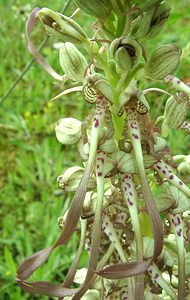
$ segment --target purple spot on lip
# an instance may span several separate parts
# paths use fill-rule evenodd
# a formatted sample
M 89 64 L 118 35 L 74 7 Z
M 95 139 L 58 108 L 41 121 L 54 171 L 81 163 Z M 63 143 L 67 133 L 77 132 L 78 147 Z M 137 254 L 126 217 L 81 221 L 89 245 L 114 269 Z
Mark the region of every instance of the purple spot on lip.
M 182 233 L 182 229 L 180 229 L 177 231 L 177 235 L 180 237 Z
M 135 139 L 139 139 L 138 135 L 133 133 L 132 135 Z
M 160 276 L 156 273 L 154 277 L 154 279 L 156 279 Z
M 102 176 L 102 172 L 98 172 L 97 174 L 99 178 L 100 177 Z
M 131 207 L 133 204 L 133 203 L 128 197 L 128 203 Z
M 95 118 L 94 121 L 95 122 L 94 125 L 96 128 L 99 126 L 99 120 Z
M 181 182 L 180 180 L 179 183 L 182 187 L 183 183 L 182 180 Z
M 172 175 L 170 175 L 169 178 L 171 180 L 175 177 Z

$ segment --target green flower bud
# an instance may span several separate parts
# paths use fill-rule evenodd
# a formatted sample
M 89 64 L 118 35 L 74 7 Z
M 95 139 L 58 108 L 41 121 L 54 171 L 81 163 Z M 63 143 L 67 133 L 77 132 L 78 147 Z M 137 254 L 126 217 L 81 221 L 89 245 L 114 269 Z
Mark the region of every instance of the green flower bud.
M 76 4 L 77 4 L 79 8 L 88 14 L 95 17 L 99 19 L 104 19 L 108 17 L 111 11 L 112 7 L 111 1 L 103 0 L 93 0 L 89 1 L 83 0 L 76 0 Z
M 76 191 L 78 187 L 82 177 L 84 173 L 84 168 L 78 166 L 74 166 L 69 168 L 61 175 L 57 178 L 57 180 L 59 188 L 63 189 L 70 192 L 71 191 Z M 96 186 L 96 182 L 94 178 L 92 177 L 91 177 L 88 185 L 89 189 L 94 189 Z
M 164 117 L 164 124 L 169 128 L 175 129 L 179 129 L 185 120 L 186 118 L 189 102 L 188 96 L 181 97 L 183 96 L 181 95 L 176 95 L 168 98 L 168 99 L 165 106 Z
M 151 20 L 149 29 L 145 36 L 146 39 L 150 39 L 153 38 L 158 35 L 163 28 L 169 16 L 171 7 L 166 3 L 161 3 L 163 4 L 158 5 L 153 8 L 153 12 Z M 149 13 L 148 11 L 147 13 Z
M 83 139 L 80 139 L 77 145 L 77 149 L 81 158 L 83 161 L 87 161 L 89 156 L 89 151 L 90 147 L 88 142 L 86 142 L 84 143 Z
M 180 61 L 181 49 L 175 44 L 167 44 L 169 45 L 165 45 L 161 46 L 154 51 L 151 57 L 145 67 L 145 75 L 150 78 L 154 80 L 163 80 L 167 75 L 175 72 L 178 66 Z
M 160 5 L 158 4 L 154 5 L 147 10 L 143 13 L 143 20 L 140 16 L 134 23 L 133 26 L 132 33 L 136 38 L 141 39 L 150 39 L 155 37 L 162 30 L 165 23 L 169 16 L 170 8 L 168 4 L 164 3 Z
M 113 139 L 108 139 L 98 148 L 101 150 L 106 153 L 112 153 L 116 150 L 117 146 L 117 144 L 115 140 Z
M 123 152 L 124 151 L 116 151 L 118 152 L 114 152 L 110 157 L 116 161 L 116 165 L 119 171 L 123 173 L 137 173 L 136 163 L 134 158 L 131 154 Z
M 126 37 L 118 38 L 114 40 L 111 44 L 109 49 L 110 53 L 110 57 L 114 60 L 116 64 L 116 68 L 118 73 L 121 73 L 125 71 L 129 71 L 137 62 L 140 56 L 141 58 L 142 54 L 142 49 L 140 45 L 137 40 L 132 37 L 128 36 Z
M 155 152 L 159 152 L 165 149 L 166 146 L 167 148 L 167 142 L 164 138 L 160 137 L 157 137 L 156 140 L 156 145 L 155 143 L 154 148 Z
M 98 73 L 94 73 L 94 74 L 89 75 L 85 78 L 85 82 L 83 88 L 83 93 L 84 97 L 87 102 L 92 103 L 96 102 L 97 98 L 98 93 L 99 94 L 103 96 L 111 103 L 113 103 L 114 99 L 114 95 L 113 90 L 111 86 L 102 74 Z
M 76 144 L 79 140 L 81 136 L 81 127 L 82 123 L 78 120 L 73 118 L 65 118 L 59 120 L 55 128 L 56 136 L 59 142 L 65 145 L 71 145 Z
M 188 197 L 181 191 L 175 186 L 171 184 L 167 183 L 165 183 L 163 191 L 159 197 L 159 199 L 156 199 L 157 206 L 159 210 L 159 211 L 163 211 L 170 207 L 171 210 L 172 208 L 172 214 L 179 214 L 189 209 L 190 207 L 189 197 Z
M 174 160 L 177 164 L 178 162 L 178 166 L 177 168 L 179 173 L 190 173 L 190 155 L 177 155 L 173 157 Z
M 88 65 L 86 60 L 84 56 L 82 54 L 72 43 L 68 42 L 61 45 L 63 46 L 60 49 L 59 58 L 60 64 L 64 72 L 68 77 L 69 78 L 75 81 L 83 81 L 84 79 L 84 74 L 86 69 Z
M 47 33 L 51 35 L 56 36 L 60 39 L 65 42 L 67 41 L 75 43 L 83 43 L 88 40 L 86 34 L 83 30 L 79 24 L 69 17 L 53 11 L 47 8 L 42 8 L 38 13 L 40 21 L 41 21 Z

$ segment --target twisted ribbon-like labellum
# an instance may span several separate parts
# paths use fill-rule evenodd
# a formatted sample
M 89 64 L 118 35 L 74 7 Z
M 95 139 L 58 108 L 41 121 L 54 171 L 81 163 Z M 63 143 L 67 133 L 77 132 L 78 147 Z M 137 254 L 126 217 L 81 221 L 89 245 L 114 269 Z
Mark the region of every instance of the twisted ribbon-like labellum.
M 28 49 L 29 51 L 37 61 L 46 71 L 49 74 L 54 78 L 57 80 L 62 81 L 63 81 L 64 77 L 64 76 L 59 75 L 47 62 L 34 45 L 31 40 L 30 35 L 37 23 L 38 19 L 38 14 L 40 10 L 38 7 L 34 9 L 29 17 L 29 18 L 26 24 L 26 37 L 28 45 Z
M 78 188 L 75 194 L 66 218 L 65 225 L 63 229 L 61 234 L 57 240 L 54 245 L 46 249 L 39 251 L 30 257 L 27 258 L 20 266 L 17 271 L 17 280 L 20 286 L 26 291 L 33 293 L 38 293 L 49 296 L 49 290 L 43 289 L 43 282 L 38 282 L 37 287 L 35 282 L 33 283 L 23 281 L 28 278 L 31 274 L 47 260 L 52 251 L 60 245 L 67 244 L 76 228 L 80 217 L 85 196 L 87 191 L 88 183 L 91 174 L 93 169 L 96 153 L 98 143 L 99 133 L 101 127 L 101 123 L 104 118 L 105 107 L 107 104 L 105 98 L 101 96 L 97 96 L 96 110 L 95 110 L 92 128 L 91 135 L 89 158 L 87 164 L 85 171 L 81 180 Z M 51 296 L 58 296 L 58 297 L 75 294 L 79 290 L 73 289 L 61 288 L 57 285 L 57 291 L 55 285 L 51 292 Z M 45 284 L 48 286 L 48 283 Z

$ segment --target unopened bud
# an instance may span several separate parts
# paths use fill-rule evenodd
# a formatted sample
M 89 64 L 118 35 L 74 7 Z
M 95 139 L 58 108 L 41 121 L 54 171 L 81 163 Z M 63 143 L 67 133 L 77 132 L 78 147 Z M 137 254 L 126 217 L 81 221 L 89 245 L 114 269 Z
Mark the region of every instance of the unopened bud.
M 118 38 L 114 40 L 113 41 L 110 46 L 110 50 L 109 48 L 111 58 L 115 61 L 116 65 L 116 68 L 118 73 L 122 73 L 124 71 L 129 71 L 137 62 L 139 58 L 142 54 L 142 49 L 140 45 L 137 40 L 132 37 L 128 36 L 126 37 Z
M 98 148 L 104 152 L 110 154 L 108 153 L 112 153 L 116 150 L 117 146 L 116 141 L 113 139 L 108 139 Z
M 178 94 L 180 95 L 177 95 L 169 97 L 167 101 L 165 106 L 164 117 L 164 125 L 168 127 L 169 128 L 175 129 L 179 129 L 185 120 L 187 115 L 188 105 L 189 105 L 188 96 L 183 95 L 185 96 Z
M 110 103 L 113 103 L 114 99 L 114 95 L 113 90 L 111 86 L 102 74 L 98 73 L 93 73 L 95 74 L 88 75 L 85 80 L 85 82 L 83 88 L 83 93 L 85 100 L 89 102 L 89 103 L 93 103 L 96 102 L 97 98 L 97 95 L 101 95 L 107 99 Z
M 189 201 L 189 197 L 188 197 L 180 190 L 175 186 L 171 184 L 167 183 L 165 183 L 163 187 L 163 191 L 159 197 L 160 198 L 156 200 L 158 208 L 161 211 L 167 210 L 168 208 L 172 209 L 172 213 L 175 214 L 181 213 L 187 210 L 190 206 Z
M 72 43 L 68 42 L 67 43 L 63 43 L 61 48 L 60 49 L 60 54 L 59 56 L 60 64 L 64 72 L 68 77 L 69 78 L 75 81 L 83 81 L 84 79 L 84 74 L 87 67 L 87 62 L 85 58 L 82 54 Z
M 55 128 L 56 136 L 59 142 L 65 145 L 71 145 L 76 144 L 79 140 L 81 136 L 81 128 L 82 122 L 79 121 L 79 120 L 72 118 L 65 118 L 59 120 Z
M 167 147 L 167 142 L 164 138 L 160 137 L 156 137 L 156 144 L 154 144 L 154 148 L 155 152 L 159 152 L 163 150 Z
M 179 173 L 189 173 L 190 175 L 190 155 L 177 155 L 173 157 L 174 160 L 177 164 L 178 162 L 178 166 L 177 168 Z
M 104 19 L 108 17 L 111 11 L 112 7 L 111 1 L 103 0 L 93 0 L 89 1 L 83 0 L 76 0 L 76 2 L 79 8 L 88 14 L 95 17 L 99 19 Z
M 157 5 L 151 9 L 153 12 L 151 20 L 149 29 L 145 36 L 146 39 L 150 39 L 153 38 L 158 35 L 163 28 L 169 16 L 171 7 L 166 3 L 161 3 L 163 4 Z M 149 12 L 148 10 L 147 15 Z
M 161 46 L 154 51 L 146 66 L 145 67 L 145 75 L 150 78 L 154 80 L 163 80 L 166 76 L 175 72 L 178 66 L 180 61 L 181 49 L 175 44 L 167 44 L 169 45 L 165 45 Z
M 76 191 L 78 187 L 82 177 L 84 173 L 84 168 L 78 166 L 74 166 L 69 168 L 61 175 L 57 178 L 57 180 L 59 188 L 63 189 L 70 192 L 71 191 Z M 88 186 L 89 186 L 89 189 L 91 189 L 95 188 L 96 184 L 96 182 L 94 178 L 90 178 Z
M 83 30 L 78 23 L 77 23 L 72 19 L 71 18 L 61 14 L 53 11 L 47 8 L 42 8 L 38 13 L 40 21 L 42 22 L 47 33 L 51 35 L 56 36 L 61 40 L 65 42 L 67 41 L 75 43 L 79 43 L 87 41 L 87 37 L 85 32 Z
M 133 173 L 137 173 L 136 163 L 134 158 L 131 154 L 123 152 L 124 151 L 116 151 L 118 152 L 114 152 L 110 157 L 116 161 L 116 165 L 119 171 L 123 173 L 129 173 L 129 174 Z

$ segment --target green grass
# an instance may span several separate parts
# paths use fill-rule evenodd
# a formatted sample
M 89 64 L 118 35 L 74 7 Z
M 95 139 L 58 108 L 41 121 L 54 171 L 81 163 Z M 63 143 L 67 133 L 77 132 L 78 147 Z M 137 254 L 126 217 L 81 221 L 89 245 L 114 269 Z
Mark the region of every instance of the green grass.
M 52 102 L 48 101 L 62 90 L 61 84 L 55 82 L 35 63 L 13 92 L 0 107 L 0 187 L 1 191 L 0 198 L 0 232 L 1 236 L 0 247 L 0 298 L 5 300 L 14 299 L 39 299 L 39 297 L 25 294 L 15 285 L 15 272 L 18 265 L 27 256 L 53 243 L 60 232 L 56 220 L 66 210 L 72 197 L 72 194 L 61 193 L 57 189 L 56 179 L 67 167 L 78 163 L 75 148 L 61 146 L 56 140 L 53 127 L 59 118 L 71 116 L 82 120 L 90 106 L 86 105 L 80 98 L 73 95 L 68 99 Z M 12 83 L 21 72 L 31 57 L 26 48 L 24 32 L 26 19 L 34 6 L 47 6 L 55 10 L 61 10 L 65 2 L 60 0 L 52 1 L 0 0 L 1 27 L 0 44 L 1 61 L 0 74 L 1 82 L 0 97 L 2 97 Z M 176 3 L 169 21 L 162 34 L 156 39 L 150 42 L 150 49 L 153 49 L 156 43 L 163 43 L 176 42 L 186 49 L 186 55 L 182 62 L 179 73 L 182 79 L 190 80 L 190 52 L 186 46 L 189 41 L 189 25 L 190 1 L 184 0 Z M 36 272 L 33 278 L 47 280 L 54 278 L 55 281 L 62 280 L 73 258 L 79 238 L 75 234 L 68 246 L 56 250 L 45 265 Z M 169 143 L 172 147 L 174 154 L 186 153 L 190 145 L 190 138 L 177 131 L 169 135 Z M 54 67 L 61 72 L 58 62 L 58 52 L 51 46 L 53 41 L 49 40 L 43 52 Z M 43 31 L 39 28 L 37 32 L 35 42 L 40 44 Z M 89 20 L 83 14 L 78 20 L 82 23 L 89 24 Z M 163 105 L 159 105 L 159 111 L 154 103 L 154 113 L 159 115 L 163 109 Z M 73 0 L 67 13 L 69 16 L 75 7 Z M 154 97 L 149 99 L 150 102 L 164 100 L 163 96 L 158 98 Z M 47 297 L 40 297 L 40 299 L 47 299 Z M 170 1 L 173 5 L 176 1 Z

